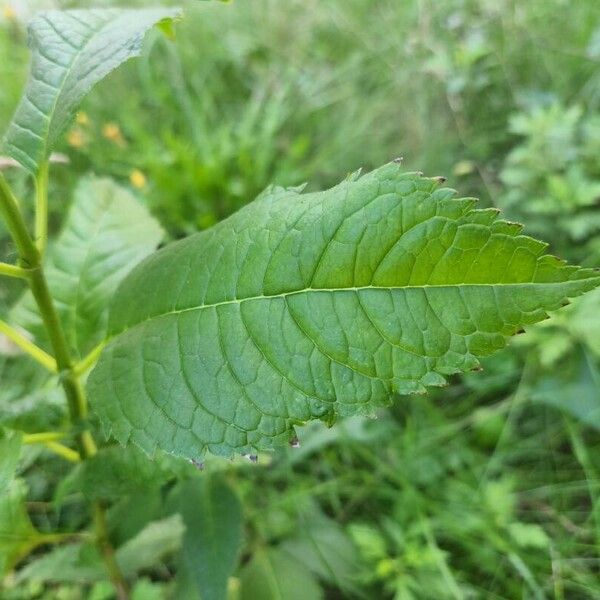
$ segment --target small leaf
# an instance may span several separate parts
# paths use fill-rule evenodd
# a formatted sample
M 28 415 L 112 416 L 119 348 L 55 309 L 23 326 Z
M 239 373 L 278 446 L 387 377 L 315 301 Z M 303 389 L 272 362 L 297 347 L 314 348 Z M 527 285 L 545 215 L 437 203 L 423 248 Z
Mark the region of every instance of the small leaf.
M 5 139 L 6 152 L 34 175 L 48 156 L 69 123 L 77 107 L 93 86 L 124 62 L 140 54 L 145 33 L 155 24 L 176 18 L 181 14 L 177 9 L 155 9 L 133 10 L 103 9 L 105 10 L 90 10 L 48 11 L 40 14 L 29 25 L 29 43 L 32 54 L 31 72 L 24 95 L 9 127 Z
M 300 563 L 276 549 L 267 549 L 258 551 L 241 573 L 241 600 L 321 600 L 324 596 L 316 580 L 306 568 Z
M 50 258 L 46 272 L 63 324 L 73 348 L 85 354 L 101 341 L 106 333 L 109 301 L 121 281 L 136 264 L 156 249 L 163 236 L 163 231 L 157 222 L 131 193 L 109 179 L 90 177 L 80 182 L 75 192 L 75 198 L 62 232 L 50 251 Z M 27 293 L 12 311 L 11 320 L 43 340 L 44 329 L 36 304 L 31 293 Z
M 22 440 L 22 435 L 18 432 L 11 431 L 0 428 L 0 497 L 4 494 L 13 479 L 19 458 Z
M 5 574 L 13 568 L 17 563 L 28 555 L 31 551 L 44 542 L 46 538 L 34 528 L 25 508 L 25 500 L 27 489 L 24 483 L 19 480 L 15 480 L 10 485 L 5 494 L 0 495 L 0 575 Z
M 477 368 L 479 358 L 504 347 L 508 338 L 524 326 L 547 318 L 547 311 L 560 308 L 566 298 L 577 296 L 600 285 L 599 273 L 567 265 L 545 253 L 546 244 L 521 234 L 521 225 L 499 220 L 496 209 L 475 210 L 473 199 L 454 198 L 454 191 L 439 187 L 439 180 L 401 171 L 398 164 L 389 164 L 360 178 L 350 179 L 325 192 L 300 195 L 292 190 L 271 189 L 254 202 L 211 229 L 170 245 L 144 261 L 122 283 L 112 303 L 109 330 L 111 338 L 88 382 L 91 400 L 106 429 L 122 443 L 132 441 L 151 453 L 156 447 L 200 461 L 204 450 L 227 455 L 236 452 L 251 454 L 294 439 L 294 426 L 316 418 L 331 423 L 339 416 L 373 413 L 377 407 L 389 404 L 394 394 L 424 393 L 427 386 L 445 385 L 447 375 Z
M 241 505 L 236 495 L 222 479 L 216 476 L 204 475 L 184 483 L 180 493 L 180 509 L 186 528 L 182 553 L 185 569 L 191 580 L 195 582 L 198 592 L 203 600 L 226 600 L 227 581 L 234 571 L 241 543 L 242 527 L 242 512 Z

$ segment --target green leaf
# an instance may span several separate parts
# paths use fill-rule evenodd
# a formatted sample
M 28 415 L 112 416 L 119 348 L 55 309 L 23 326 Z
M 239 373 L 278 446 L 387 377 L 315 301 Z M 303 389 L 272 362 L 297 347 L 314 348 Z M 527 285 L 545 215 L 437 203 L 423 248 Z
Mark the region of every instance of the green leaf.
M 354 543 L 341 526 L 334 521 L 322 515 L 307 515 L 301 518 L 298 534 L 293 538 L 286 540 L 279 546 L 279 550 L 291 557 L 300 564 L 304 565 L 308 570 L 320 579 L 329 583 L 337 589 L 345 591 L 350 597 L 357 594 L 356 586 L 353 582 L 360 567 L 358 553 Z
M 302 195 L 295 190 L 272 189 L 216 227 L 166 247 L 140 264 L 121 285 L 112 304 L 109 328 L 110 340 L 88 382 L 91 400 L 104 425 L 122 444 L 131 441 L 150 452 L 157 447 L 195 459 L 207 449 L 215 453 L 250 452 L 290 441 L 294 425 L 318 418 L 331 423 L 338 416 L 373 413 L 375 408 L 389 404 L 393 394 L 424 393 L 427 386 L 443 386 L 447 375 L 479 367 L 478 358 L 500 349 L 519 328 L 541 320 L 567 300 L 599 285 L 600 277 L 594 270 L 567 266 L 554 256 L 544 254 L 547 245 L 521 234 L 521 225 L 500 220 L 495 209 L 474 210 L 475 199 L 455 199 L 453 190 L 439 189 L 439 180 L 402 172 L 397 164 L 389 164 L 361 178 L 352 177 L 329 191 Z
M 545 374 L 536 381 L 530 393 L 531 400 L 535 403 L 540 403 L 552 406 L 578 419 L 581 423 L 600 431 L 600 372 L 593 357 L 581 349 L 575 355 L 572 365 L 568 368 L 563 367 L 555 372 Z
M 183 485 L 180 494 L 180 509 L 186 528 L 182 552 L 185 569 L 196 586 L 202 600 L 226 600 L 228 580 L 235 567 L 242 537 L 242 509 L 238 498 L 229 486 L 219 477 L 205 475 L 189 481 Z
M 27 581 L 60 583 L 65 582 L 89 583 L 106 578 L 106 571 L 96 545 L 90 543 L 62 546 L 32 561 L 18 573 L 17 582 Z M 125 576 L 134 576 L 138 571 L 154 567 L 167 556 L 176 552 L 180 546 L 184 528 L 180 515 L 175 515 L 149 524 L 139 533 L 116 550 L 116 559 Z
M 24 94 L 6 134 L 4 142 L 7 153 L 35 175 L 70 122 L 77 107 L 93 86 L 124 62 L 140 54 L 143 40 L 147 31 L 156 24 L 179 17 L 181 11 L 174 9 L 156 9 L 134 10 L 102 9 L 104 10 L 89 10 L 50 11 L 39 14 L 29 25 L 29 43 L 32 54 L 30 77 Z
M 126 576 L 131 576 L 140 570 L 153 568 L 167 556 L 173 554 L 179 549 L 184 531 L 184 525 L 179 515 L 173 515 L 167 518 L 149 523 L 143 530 L 117 550 L 116 555 L 117 562 Z
M 323 593 L 315 579 L 307 569 L 300 563 L 276 549 L 265 549 L 257 552 L 250 563 L 244 568 L 241 574 L 241 600 L 254 600 L 259 598 L 263 600 L 319 600 L 323 598 Z
M 4 574 L 11 570 L 18 562 L 24 558 L 35 548 L 46 541 L 47 537 L 38 532 L 33 526 L 25 508 L 25 500 L 27 489 L 24 483 L 19 480 L 13 481 L 5 494 L 0 495 L 0 575 Z
M 156 249 L 164 234 L 158 223 L 131 193 L 111 180 L 104 178 L 88 177 L 80 182 L 75 192 L 74 202 L 60 237 L 52 247 L 46 274 L 62 321 L 72 347 L 82 354 L 88 352 L 102 340 L 106 334 L 109 301 L 121 281 L 136 264 Z M 32 293 L 27 293 L 12 311 L 11 320 L 43 340 L 44 328 Z
M 57 547 L 30 562 L 19 571 L 16 577 L 17 584 L 28 581 L 45 583 L 49 582 L 53 583 L 76 582 L 80 584 L 106 579 L 106 570 L 103 564 L 101 555 L 95 545 L 78 543 Z
M 19 432 L 14 432 L 0 428 L 0 496 L 2 496 L 13 479 L 19 458 L 20 454 L 22 440 L 22 436 Z
M 61 503 L 65 496 L 74 492 L 80 492 L 90 501 L 98 500 L 112 501 L 143 490 L 147 491 L 153 487 L 159 487 L 170 478 L 170 474 L 166 471 L 155 461 L 150 459 L 140 451 L 134 448 L 111 447 L 102 449 L 92 457 L 76 466 L 73 470 L 58 486 L 55 501 Z

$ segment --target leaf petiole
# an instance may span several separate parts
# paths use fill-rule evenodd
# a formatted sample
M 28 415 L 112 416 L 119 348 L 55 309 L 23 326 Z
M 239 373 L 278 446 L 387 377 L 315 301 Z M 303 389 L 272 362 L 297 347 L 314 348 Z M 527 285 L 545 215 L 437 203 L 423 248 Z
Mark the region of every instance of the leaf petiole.
M 77 363 L 73 366 L 73 372 L 76 376 L 80 376 L 84 374 L 94 366 L 103 350 L 106 345 L 106 340 L 97 345 L 93 350 Z
M 24 335 L 4 321 L 0 320 L 0 334 L 4 335 L 18 347 L 52 373 L 56 374 L 58 371 L 55 359 L 31 341 Z
M 48 441 L 43 444 L 51 451 L 61 457 L 70 462 L 80 462 L 81 458 L 80 454 L 76 451 L 64 445 L 57 442 L 52 441 Z
M 0 275 L 16 278 L 27 279 L 28 277 L 28 271 L 18 266 L 0 262 Z
M 24 434 L 22 438 L 22 443 L 28 445 L 36 444 L 41 443 L 54 442 L 58 441 L 64 438 L 67 434 L 61 432 L 50 431 L 52 432 L 44 432 L 29 434 Z

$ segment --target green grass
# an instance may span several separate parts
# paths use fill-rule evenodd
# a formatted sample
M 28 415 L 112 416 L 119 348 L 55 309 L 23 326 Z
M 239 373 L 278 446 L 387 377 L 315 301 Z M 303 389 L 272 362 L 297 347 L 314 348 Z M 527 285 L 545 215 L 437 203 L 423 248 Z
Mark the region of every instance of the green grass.
M 151 57 L 126 66 L 108 79 L 83 108 L 88 120 L 75 126 L 83 146 L 63 143 L 75 169 L 54 168 L 59 178 L 52 192 L 54 219 L 57 223 L 76 179 L 89 170 L 127 182 L 135 168 L 147 179 L 138 191 L 174 238 L 210 225 L 234 211 L 269 184 L 324 186 L 339 180 L 340 175 L 403 155 L 407 167 L 448 176 L 452 186 L 506 209 L 552 243 L 553 252 L 599 266 L 598 196 L 588 192 L 600 185 L 600 11 L 595 0 L 468 1 L 272 0 L 237 1 L 230 4 L 191 2 L 174 44 L 156 36 L 148 44 Z M 600 598 L 600 417 L 583 409 L 600 404 L 599 356 L 600 302 L 597 295 L 529 333 L 477 372 L 428 397 L 404 397 L 375 421 L 351 420 L 330 430 L 318 425 L 303 430 L 301 447 L 260 459 L 259 465 L 208 463 L 207 468 L 224 469 L 243 499 L 246 521 L 245 562 L 260 547 L 276 546 L 310 567 L 321 578 L 328 598 L 442 599 L 447 598 L 526 598 L 587 599 Z M 31 488 L 33 517 L 39 527 L 79 528 L 86 518 L 76 498 L 57 512 L 50 502 L 65 466 L 50 458 L 33 466 L 26 460 L 22 471 Z M 0 63 L 0 123 L 5 124 L 19 95 L 26 68 L 22 33 L 15 24 L 3 24 L 0 34 Z M 101 585 L 92 592 L 77 585 L 47 586 L 25 583 L 6 592 L 8 598 L 62 598 L 103 597 Z M 23 361 L 1 358 L 2 408 L 27 392 L 32 376 Z M 111 512 L 114 539 L 127 540 L 136 528 L 120 516 L 139 504 L 139 498 L 124 498 Z M 308 547 L 301 536 L 316 522 L 331 546 L 313 538 Z M 168 587 L 176 565 L 170 564 L 148 574 Z M 146 494 L 148 519 L 163 511 L 149 499 L 165 491 Z M 15 293 L 2 281 L 0 301 L 10 302 Z M 106 124 L 115 123 L 120 133 L 107 140 Z M 574 222 L 590 226 L 573 231 Z

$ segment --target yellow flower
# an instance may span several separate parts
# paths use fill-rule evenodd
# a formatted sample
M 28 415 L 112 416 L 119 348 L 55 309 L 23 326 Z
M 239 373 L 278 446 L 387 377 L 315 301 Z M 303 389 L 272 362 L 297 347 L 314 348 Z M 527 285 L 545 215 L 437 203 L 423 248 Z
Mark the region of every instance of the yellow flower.
M 143 172 L 138 169 L 134 169 L 130 174 L 129 178 L 132 185 L 137 188 L 141 189 L 145 187 L 147 183 L 146 177 Z
M 4 6 L 3 4 L 2 12 L 3 16 L 6 20 L 11 21 L 16 20 L 17 16 L 15 9 L 9 4 L 5 4 Z
M 79 111 L 76 116 L 76 122 L 78 125 L 85 126 L 89 125 L 89 119 L 88 114 L 82 111 Z
M 69 145 L 75 148 L 81 148 L 86 144 L 86 139 L 83 131 L 79 127 L 75 127 L 70 130 L 67 136 L 67 141 Z
M 119 126 L 115 123 L 106 123 L 102 129 L 102 135 L 108 140 L 116 144 L 121 146 L 125 144 L 125 140 L 123 136 Z

